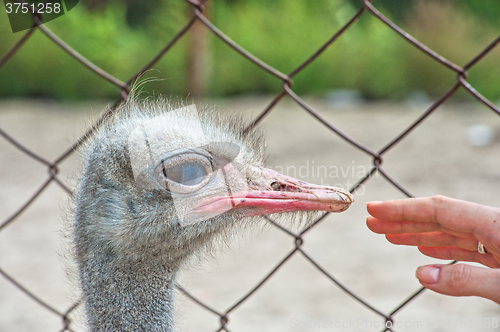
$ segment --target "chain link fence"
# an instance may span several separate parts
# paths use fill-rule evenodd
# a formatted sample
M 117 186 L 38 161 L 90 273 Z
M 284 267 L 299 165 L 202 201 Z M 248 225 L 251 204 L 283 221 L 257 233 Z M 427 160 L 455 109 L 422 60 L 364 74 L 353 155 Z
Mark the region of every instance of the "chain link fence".
M 127 98 L 131 85 L 137 78 L 155 65 L 194 25 L 198 21 L 229 46 L 232 50 L 256 65 L 255 70 L 263 70 L 281 80 L 281 91 L 260 113 L 253 121 L 252 126 L 260 123 L 284 97 L 289 97 L 305 112 L 328 128 L 332 134 L 337 136 L 372 159 L 373 165 L 360 181 L 349 189 L 353 193 L 377 174 L 408 197 L 412 197 L 411 192 L 397 182 L 383 167 L 384 155 L 402 141 L 460 89 L 464 90 L 493 112 L 500 115 L 500 109 L 471 86 L 467 80 L 467 72 L 479 62 L 500 43 L 500 36 L 494 40 L 465 65 L 460 66 L 448 60 L 414 38 L 380 13 L 371 0 L 364 0 L 357 13 L 327 40 L 324 44 L 299 66 L 289 73 L 282 73 L 247 51 L 220 31 L 204 14 L 205 6 L 204 2 L 197 0 L 184 0 L 191 6 L 193 14 L 182 29 L 165 46 L 160 52 L 126 81 L 122 81 L 98 67 L 77 52 L 46 27 L 40 24 L 28 30 L 19 40 L 0 60 L 0 68 L 13 57 L 29 40 L 35 30 L 39 30 L 48 38 L 96 75 L 120 88 L 120 95 L 114 106 L 105 113 L 78 139 L 54 160 L 49 160 L 20 143 L 18 139 L 0 128 L 0 136 L 24 154 L 35 160 L 48 170 L 48 176 L 39 187 L 12 215 L 0 223 L 0 232 L 5 230 L 43 194 L 51 183 L 55 183 L 71 196 L 73 191 L 58 174 L 60 164 L 73 154 L 114 111 L 115 106 Z M 439 64 L 449 69 L 456 77 L 456 82 L 423 113 L 389 142 L 378 150 L 373 150 L 359 143 L 336 127 L 335 123 L 328 122 L 312 107 L 293 91 L 293 78 L 308 66 L 328 48 L 334 44 L 362 15 L 373 15 L 381 24 L 385 24 L 407 42 Z M 178 290 L 192 301 L 220 319 L 219 331 L 230 331 L 227 325 L 233 313 L 251 296 L 256 292 L 279 270 L 294 256 L 301 255 L 315 267 L 317 271 L 330 281 L 334 287 L 338 287 L 351 297 L 386 322 L 382 331 L 396 331 L 393 317 L 404 309 L 426 289 L 417 289 L 405 298 L 389 312 L 385 312 L 361 298 L 333 276 L 303 249 L 303 236 L 323 221 L 326 213 L 312 224 L 298 232 L 294 232 L 266 217 L 267 221 L 289 237 L 293 244 L 293 249 L 270 271 L 240 299 L 227 307 L 226 311 L 219 311 L 190 293 L 188 289 L 177 284 Z M 25 287 L 0 266 L 0 274 L 49 313 L 59 316 L 61 320 L 60 331 L 72 331 L 73 326 L 69 315 L 80 305 L 78 301 L 63 311 L 58 310 L 50 303 Z M 34 16 L 35 23 L 39 23 L 38 18 Z M 8 167 L 8 163 L 1 166 Z

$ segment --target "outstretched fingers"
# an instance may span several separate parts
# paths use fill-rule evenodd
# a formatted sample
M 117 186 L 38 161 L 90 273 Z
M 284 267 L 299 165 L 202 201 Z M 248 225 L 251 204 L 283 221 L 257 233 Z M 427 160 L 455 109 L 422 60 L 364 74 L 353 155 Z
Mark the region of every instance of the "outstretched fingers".
M 490 269 L 461 264 L 451 265 L 432 265 L 420 267 L 415 274 L 423 286 L 438 293 L 454 296 L 478 296 L 490 299 L 500 304 L 500 249 L 500 209 L 439 196 L 425 198 L 419 198 L 367 203 L 367 209 L 371 216 L 367 217 L 366 223 L 369 229 L 376 233 L 385 234 L 387 238 L 392 244 L 417 246 L 424 255 L 439 259 L 476 262 L 492 268 Z M 482 254 L 478 251 L 478 240 L 487 251 Z

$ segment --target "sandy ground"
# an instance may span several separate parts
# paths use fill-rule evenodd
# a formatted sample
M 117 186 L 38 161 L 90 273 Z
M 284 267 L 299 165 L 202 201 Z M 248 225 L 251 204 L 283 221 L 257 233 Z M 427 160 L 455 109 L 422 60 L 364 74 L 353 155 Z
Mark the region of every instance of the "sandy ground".
M 479 104 L 447 104 L 384 156 L 383 168 L 417 197 L 440 194 L 496 206 L 500 206 L 499 183 L 500 118 Z M 330 216 L 304 236 L 304 250 L 335 278 L 381 312 L 389 313 L 420 287 L 413 274 L 417 266 L 437 261 L 423 256 L 415 248 L 392 246 L 381 236 L 371 233 L 365 226 L 365 201 L 403 198 L 402 194 L 381 177 L 374 177 L 355 194 L 356 202 L 346 213 Z M 383 319 L 343 292 L 301 255 L 295 255 L 255 293 L 229 315 L 229 331 L 382 331 Z M 0 266 L 25 287 L 61 312 L 65 311 L 78 296 L 68 260 L 68 245 L 63 235 L 67 218 L 68 198 L 56 184 L 52 185 L 13 223 L 0 232 Z M 269 166 L 307 181 L 349 187 L 367 171 L 372 163 L 370 157 L 345 142 L 290 101 L 284 101 L 264 120 L 268 138 Z M 217 259 L 196 264 L 181 273 L 179 282 L 207 304 L 222 312 L 237 302 L 294 248 L 293 239 L 274 227 L 263 226 L 236 239 Z M 0 127 L 30 149 L 51 160 L 61 154 L 103 109 L 103 104 L 98 102 L 71 104 L 39 102 L 0 101 Z M 472 331 L 499 330 L 500 307 L 487 300 L 476 298 L 452 298 L 426 291 L 396 314 L 394 331 Z M 309 100 L 319 113 L 348 135 L 373 150 L 378 150 L 404 129 L 424 111 L 426 105 L 365 104 L 354 107 L 335 108 L 325 102 Z M 0 139 L 0 221 L 11 216 L 48 177 L 45 167 L 20 152 L 4 139 Z M 0 276 L 0 331 L 59 331 L 63 327 L 60 318 L 33 301 Z M 218 317 L 195 304 L 179 293 L 177 297 L 176 316 L 178 331 L 216 331 L 220 325 Z M 216 101 L 226 107 L 251 115 L 257 114 L 272 98 L 261 97 Z M 473 124 L 488 124 L 498 136 L 489 146 L 473 147 L 468 143 L 467 130 Z M 61 165 L 61 178 L 73 185 L 79 173 L 79 156 L 73 155 Z M 80 309 L 71 316 L 75 332 L 83 329 Z

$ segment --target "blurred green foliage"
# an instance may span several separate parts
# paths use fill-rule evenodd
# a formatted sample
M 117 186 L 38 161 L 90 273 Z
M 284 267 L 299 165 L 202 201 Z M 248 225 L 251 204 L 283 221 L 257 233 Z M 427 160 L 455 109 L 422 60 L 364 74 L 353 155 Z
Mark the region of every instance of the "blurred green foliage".
M 358 89 L 366 98 L 401 98 L 416 90 L 433 95 L 442 95 L 455 81 L 457 75 L 419 51 L 370 14 L 366 13 L 306 69 L 294 77 L 294 89 L 297 93 L 323 94 L 333 89 Z M 126 80 L 158 53 L 184 25 L 191 14 L 189 6 L 182 0 L 156 0 L 147 3 L 139 0 L 112 0 L 97 2 L 98 6 L 83 2 L 66 15 L 46 24 L 49 28 L 73 48 L 101 68 L 122 80 Z M 211 21 L 222 31 L 251 53 L 284 73 L 289 73 L 306 59 L 351 18 L 360 6 L 360 0 L 289 1 L 285 0 L 217 0 L 210 3 L 208 14 Z M 374 5 L 384 14 L 432 49 L 459 65 L 464 65 L 498 36 L 500 29 L 500 4 L 499 0 L 409 1 L 403 6 L 399 0 L 373 0 Z M 37 30 L 19 52 L 0 69 L 0 97 L 29 96 L 69 99 L 116 97 L 119 89 L 90 71 L 49 40 L 43 33 Z M 213 34 L 207 34 L 208 39 L 205 64 L 207 72 L 206 94 L 213 96 L 277 92 L 282 87 L 278 79 L 259 68 L 230 48 Z M 161 80 L 147 84 L 146 89 L 169 95 L 187 95 L 187 60 L 190 49 L 186 34 L 144 78 L 157 77 Z M 500 98 L 500 48 L 497 48 L 470 70 L 468 81 L 480 92 L 493 100 Z M 0 55 L 5 54 L 25 32 L 11 33 L 6 14 L 0 13 Z

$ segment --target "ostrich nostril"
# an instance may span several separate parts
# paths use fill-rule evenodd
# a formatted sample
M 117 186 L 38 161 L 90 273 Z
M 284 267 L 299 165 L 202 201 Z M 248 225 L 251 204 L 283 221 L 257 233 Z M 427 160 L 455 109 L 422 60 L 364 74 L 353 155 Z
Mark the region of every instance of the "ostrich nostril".
M 280 187 L 281 189 L 281 184 L 280 186 L 279 182 L 275 181 L 270 184 L 271 188 L 275 191 L 279 191 Z

